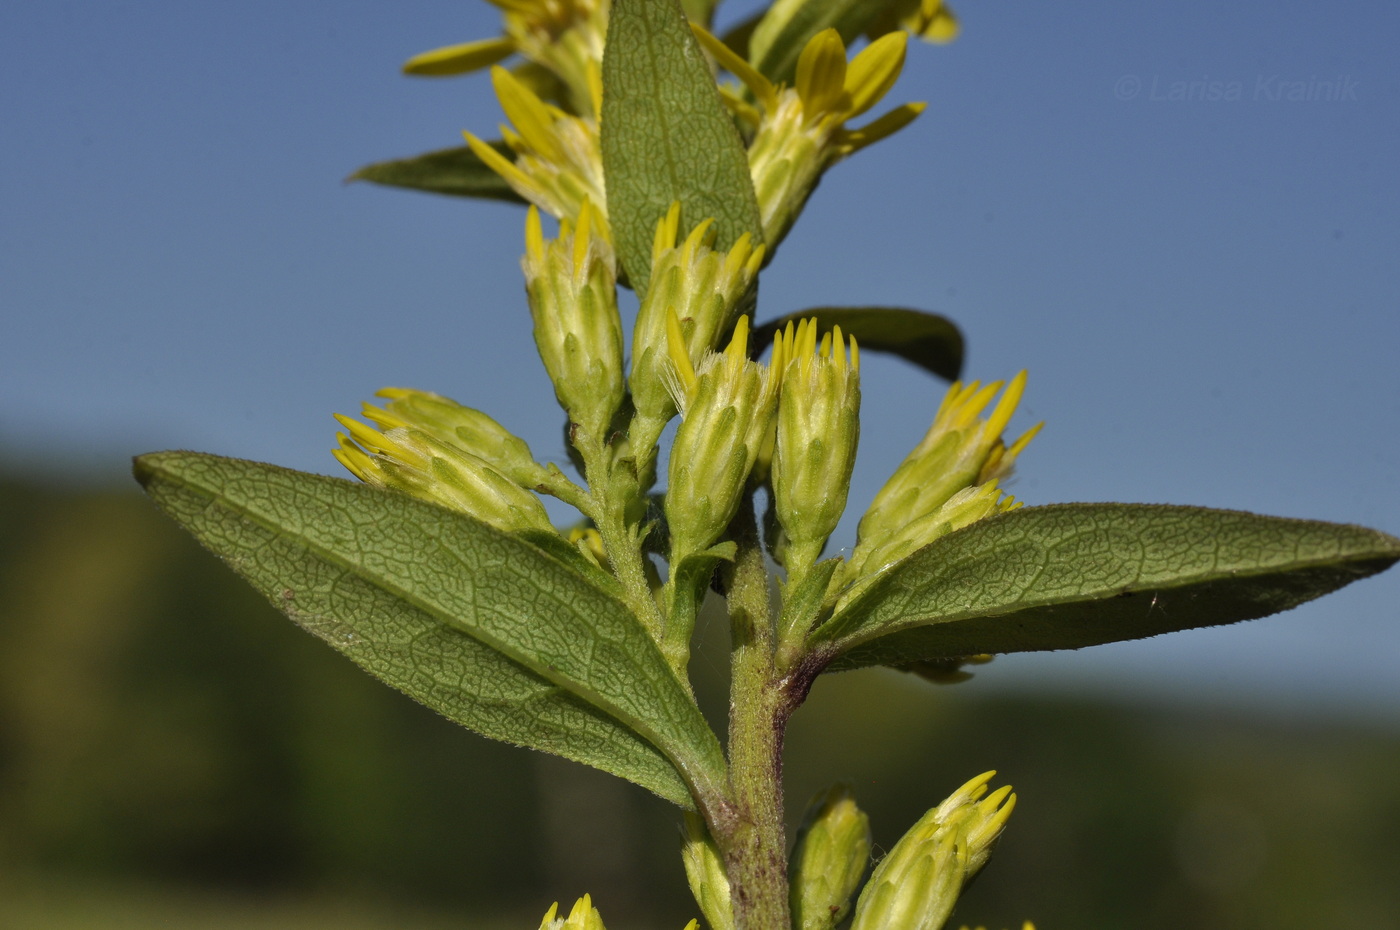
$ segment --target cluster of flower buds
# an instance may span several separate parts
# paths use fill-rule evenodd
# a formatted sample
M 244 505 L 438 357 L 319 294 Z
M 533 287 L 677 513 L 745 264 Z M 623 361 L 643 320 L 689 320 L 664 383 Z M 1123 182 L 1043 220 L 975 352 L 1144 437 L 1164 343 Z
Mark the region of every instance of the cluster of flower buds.
M 775 358 L 782 358 L 783 368 L 774 457 L 771 470 L 775 510 L 784 538 L 774 547 L 792 579 L 806 571 L 817 559 L 844 511 L 858 442 L 859 428 L 859 352 L 854 336 L 846 344 L 839 326 L 819 339 L 816 318 L 789 325 L 775 340 Z
M 704 551 L 718 541 L 735 514 L 770 429 L 777 405 L 782 358 L 776 354 L 771 368 L 748 359 L 748 317 L 741 315 L 729 345 L 722 353 L 708 352 L 698 366 L 693 366 L 679 320 L 672 311 L 667 319 L 675 401 L 683 416 L 670 453 L 668 488 L 665 497 L 665 510 L 671 534 L 672 565 L 678 565 L 690 555 Z
M 555 388 L 556 396 L 571 420 L 595 438 L 602 438 L 624 397 L 622 327 L 616 303 L 615 258 L 606 227 L 588 199 L 581 204 L 576 225 L 561 219 L 559 237 L 545 240 L 538 209 L 531 206 L 526 222 L 526 253 L 522 261 L 538 350 Z
M 513 161 L 470 132 L 463 133 L 469 146 L 481 161 L 503 178 L 521 197 L 558 219 L 576 220 L 585 200 L 600 212 L 606 203 L 598 126 L 602 94 L 600 70 L 595 62 L 589 70 L 590 107 L 576 116 L 546 102 L 524 82 L 500 65 L 492 68 L 492 81 L 498 98 L 511 126 L 501 126 L 504 141 L 514 154 Z
M 757 102 L 756 107 L 734 91 L 725 94 L 726 103 L 754 133 L 748 149 L 749 167 L 762 218 L 764 240 L 772 246 L 783 240 L 825 170 L 842 158 L 903 128 L 925 108 L 921 102 L 902 105 L 860 128 L 846 128 L 845 123 L 864 114 L 889 92 L 903 67 L 908 35 L 901 31 L 882 35 L 848 62 L 845 45 L 836 29 L 826 29 L 810 39 L 798 59 L 795 87 L 776 85 L 721 41 L 699 26 L 692 27 L 698 39 L 719 65 L 745 84 Z
M 362 416 L 381 428 L 377 430 L 342 414 L 335 417 L 348 431 L 338 434 L 339 446 L 332 454 L 351 472 L 371 486 L 394 489 L 467 514 L 506 532 L 555 532 L 539 498 L 530 489 L 546 479 L 546 470 L 534 461 L 526 444 L 485 414 L 434 394 L 400 388 L 387 388 L 378 393 L 389 400 L 382 408 L 365 403 Z
M 1009 785 L 988 794 L 987 783 L 996 772 L 987 772 L 967 782 L 937 807 L 926 813 L 879 863 L 859 897 L 851 930 L 937 930 L 945 924 L 964 886 L 984 867 L 1015 805 L 1016 797 Z
M 850 909 L 851 901 L 868 868 L 872 844 L 868 818 L 857 806 L 849 787 L 838 785 L 817 796 L 810 805 L 798 833 L 789 866 L 790 902 L 794 930 L 831 930 L 843 921 Z
M 714 220 L 705 218 L 681 240 L 681 205 L 675 202 L 657 224 L 653 241 L 651 274 L 648 287 L 640 305 L 633 336 L 632 361 L 629 383 L 639 419 L 655 424 L 656 431 L 674 416 L 677 408 L 668 385 L 671 353 L 668 318 L 673 315 L 678 319 L 689 367 L 693 368 L 731 332 L 766 252 L 762 245 L 754 246 L 748 232 L 741 235 L 727 251 L 715 249 Z
M 1020 504 L 999 489 L 999 482 L 1010 474 L 1016 458 L 1042 427 L 1038 423 L 1008 447 L 1001 438 L 1024 392 L 1025 372 L 1021 372 L 1008 384 L 954 383 L 949 389 L 927 434 L 880 490 L 858 526 L 858 540 L 847 569 L 847 580 L 871 579 L 878 572 L 939 537 L 995 513 L 1013 509 Z M 1005 386 L 1004 393 L 989 417 L 981 419 L 979 415 Z
M 403 66 L 406 73 L 425 76 L 446 76 L 466 73 L 496 64 L 516 53 L 553 74 L 564 86 L 577 112 L 585 111 L 589 95 L 589 70 L 602 60 L 610 0 L 488 0 L 502 9 L 503 32 L 501 36 L 438 48 L 414 56 Z

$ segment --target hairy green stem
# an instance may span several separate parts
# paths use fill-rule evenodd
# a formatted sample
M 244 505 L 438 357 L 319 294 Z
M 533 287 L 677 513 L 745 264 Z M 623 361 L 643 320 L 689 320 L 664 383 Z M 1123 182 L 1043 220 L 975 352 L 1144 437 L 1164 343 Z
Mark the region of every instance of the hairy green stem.
M 737 522 L 739 548 L 727 581 L 733 641 L 729 746 L 732 811 L 727 822 L 710 825 L 726 863 L 735 922 L 739 930 L 790 930 L 783 810 L 782 753 L 784 731 L 793 703 L 775 668 L 773 619 L 769 610 L 768 577 L 750 505 Z

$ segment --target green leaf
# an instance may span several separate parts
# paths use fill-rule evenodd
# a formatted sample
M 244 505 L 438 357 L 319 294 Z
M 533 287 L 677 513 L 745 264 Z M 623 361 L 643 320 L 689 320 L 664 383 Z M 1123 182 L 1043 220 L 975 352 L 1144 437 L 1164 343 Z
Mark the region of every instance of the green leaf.
M 738 545 L 730 539 L 702 551 L 688 555 L 672 571 L 673 578 L 671 586 L 673 593 L 670 610 L 665 648 L 681 655 L 687 654 L 698 616 L 716 568 L 721 561 L 734 561 Z
M 818 307 L 787 315 L 759 326 L 753 331 L 752 352 L 756 357 L 771 343 L 776 333 L 790 322 L 816 317 L 823 332 L 838 324 L 846 334 L 854 335 L 861 350 L 895 354 L 936 375 L 951 381 L 959 379 L 963 361 L 964 339 L 954 323 L 941 315 L 907 308 L 873 307 Z
M 847 47 L 872 24 L 886 15 L 888 9 L 900 5 L 901 0 L 777 0 L 753 30 L 749 43 L 749 62 L 771 81 L 793 84 L 797 60 L 809 40 L 824 29 L 836 28 Z
M 780 644 L 802 643 L 807 633 L 818 621 L 826 604 L 827 589 L 836 570 L 842 564 L 839 558 L 830 558 L 817 563 L 794 585 L 791 578 L 783 591 L 783 601 L 778 626 Z
M 655 227 L 674 201 L 681 202 L 683 223 L 690 227 L 712 216 L 717 231 L 716 248 L 727 249 L 743 232 L 749 232 L 756 244 L 761 241 L 761 220 L 743 143 L 732 120 L 722 104 L 713 76 L 677 0 L 615 0 L 611 9 L 603 65 L 601 143 L 609 219 L 621 264 L 639 295 L 646 293 Z
M 980 654 L 1076 648 L 1258 618 L 1283 611 L 1385 569 L 1400 559 L 1400 539 L 1362 527 L 1179 506 L 1112 504 L 1066 504 L 1022 509 L 981 521 L 937 540 L 894 566 L 813 635 L 819 649 L 841 654 L 831 668 L 905 664 Z
M 525 202 L 502 178 L 485 165 L 467 146 L 426 153 L 415 157 L 374 163 L 361 168 L 348 177 L 346 181 L 368 181 L 379 184 L 450 195 L 500 200 L 519 203 Z M 501 141 L 489 143 L 508 158 L 514 159 L 514 153 Z
M 621 603 L 530 544 L 464 516 L 396 493 L 268 465 L 194 453 L 174 452 L 145 455 L 136 461 L 136 476 L 160 506 L 299 623 L 381 679 L 482 735 L 564 756 L 625 777 L 680 805 L 691 807 L 688 788 L 716 792 L 725 765 L 717 739 L 642 627 Z

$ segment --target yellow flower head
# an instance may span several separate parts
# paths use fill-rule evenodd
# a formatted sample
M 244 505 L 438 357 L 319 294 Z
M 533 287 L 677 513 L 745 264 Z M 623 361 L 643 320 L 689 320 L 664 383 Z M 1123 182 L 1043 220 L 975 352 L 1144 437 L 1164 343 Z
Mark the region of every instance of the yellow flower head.
M 939 537 L 992 514 L 1013 509 L 1020 504 L 1000 491 L 999 482 L 1009 476 L 1016 459 L 1044 424 L 1035 425 L 1008 447 L 1001 436 L 1015 411 L 1025 388 L 1025 372 L 1021 372 L 1008 384 L 954 383 L 949 389 L 928 432 L 880 490 L 858 526 L 858 540 L 847 569 L 848 581 L 873 575 Z M 1002 397 L 985 420 L 981 415 L 1000 391 Z
M 989 794 L 986 784 L 995 773 L 987 772 L 962 786 L 942 804 L 926 813 L 901 839 L 875 869 L 861 893 L 851 930 L 912 930 L 943 926 L 967 882 L 984 866 L 1016 803 L 1009 785 Z
M 672 537 L 671 565 L 679 565 L 686 556 L 706 549 L 717 541 L 733 517 L 771 425 L 777 401 L 781 358 L 771 368 L 748 359 L 748 316 L 741 316 L 732 341 L 723 353 L 708 353 L 698 366 L 692 365 L 677 318 L 672 312 L 668 329 L 675 399 L 683 417 L 670 454 L 669 483 L 665 497 L 665 510 Z
M 539 930 L 605 930 L 599 911 L 592 906 L 591 897 L 586 894 L 575 903 L 567 917 L 558 917 L 558 902 L 554 903 L 543 918 Z
M 818 339 L 817 320 L 811 319 L 788 325 L 775 340 L 775 357 L 783 361 L 783 381 L 777 420 L 775 452 L 771 467 L 775 512 L 783 531 L 778 550 L 791 578 L 807 570 L 819 557 L 844 510 L 859 437 L 859 352 L 854 336 L 847 343 L 838 327 Z
M 537 347 L 561 405 L 571 420 L 596 438 L 604 435 L 624 396 L 622 331 L 616 301 L 614 254 L 599 213 L 586 198 L 580 206 L 577 225 L 561 219 L 559 237 L 545 240 L 537 207 L 531 206 L 526 220 L 526 253 L 522 261 Z
M 598 214 L 597 222 L 603 224 L 602 205 L 606 203 L 597 117 L 601 106 L 601 78 L 596 65 L 591 68 L 592 108 L 588 116 L 574 116 L 542 100 L 531 88 L 505 68 L 493 67 L 492 80 L 499 100 L 511 126 L 501 126 L 504 141 L 515 154 L 514 162 L 468 131 L 464 135 L 472 151 L 522 197 L 557 218 L 576 222 L 584 200 L 591 202 Z
M 937 44 L 945 44 L 953 41 L 960 33 L 960 24 L 954 11 L 941 0 L 904 0 L 886 6 L 884 14 L 876 17 L 865 33 L 872 39 L 896 29 L 902 29 L 927 42 Z
M 664 424 L 675 412 L 665 384 L 667 357 L 670 353 L 669 316 L 676 316 L 691 368 L 717 346 L 734 325 L 740 306 L 759 270 L 766 250 L 762 244 L 755 246 L 749 233 L 743 233 L 727 251 L 715 249 L 714 221 L 706 218 L 681 239 L 681 209 L 675 202 L 655 227 L 650 283 L 639 308 L 632 344 L 632 364 L 629 382 L 639 415 Z
M 718 63 L 750 88 L 757 108 L 730 92 L 725 100 L 754 131 L 748 154 L 750 169 L 759 203 L 765 241 L 774 245 L 784 237 L 825 169 L 842 158 L 903 128 L 925 108 L 923 103 L 904 104 L 860 128 L 846 128 L 847 121 L 861 116 L 887 95 L 902 69 L 908 37 L 901 31 L 881 36 L 848 61 L 846 46 L 835 29 L 824 30 L 809 40 L 798 61 L 794 88 L 775 85 L 705 29 L 691 25 L 700 42 Z
M 382 432 L 344 415 L 335 415 L 346 431 L 338 434 L 339 445 L 332 454 L 358 478 L 370 485 L 399 491 L 469 515 L 507 532 L 555 532 L 538 497 L 522 483 L 542 477 L 543 469 L 530 458 L 528 447 L 485 415 L 433 394 L 388 388 L 380 394 L 391 399 L 384 409 L 366 404 L 362 415 L 382 428 Z
M 830 927 L 840 924 L 849 910 L 852 898 L 868 868 L 872 843 L 868 817 L 856 804 L 850 788 L 839 784 L 817 796 L 810 804 L 794 845 L 790 869 L 792 881 L 791 896 L 794 925 L 799 928 Z
M 576 112 L 585 112 L 589 96 L 589 68 L 601 64 L 610 3 L 606 0 L 488 0 L 502 10 L 503 36 L 441 47 L 414 56 L 403 65 L 404 73 L 421 76 L 446 76 L 472 72 L 495 64 L 517 53 L 535 64 L 546 68 L 563 82 Z

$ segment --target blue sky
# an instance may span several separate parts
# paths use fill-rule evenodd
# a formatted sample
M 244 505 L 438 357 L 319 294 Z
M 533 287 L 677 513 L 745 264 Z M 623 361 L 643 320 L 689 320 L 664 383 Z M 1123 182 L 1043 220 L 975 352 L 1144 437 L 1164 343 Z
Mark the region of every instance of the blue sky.
M 1370 525 L 1400 534 L 1400 170 L 1400 9 L 1380 2 L 1101 4 L 962 4 L 963 36 L 949 47 L 916 46 L 890 99 L 930 101 L 913 127 L 832 170 L 762 282 L 760 319 L 821 303 L 905 304 L 949 313 L 968 334 L 968 377 L 990 379 L 1031 371 L 1021 426 L 1046 419 L 1013 490 L 1029 504 L 1085 499 L 1191 503 Z M 433 81 L 398 76 L 399 62 L 425 48 L 495 33 L 493 9 L 483 3 L 62 3 L 27 2 L 0 8 L 0 315 L 0 462 L 124 482 L 130 454 L 157 448 L 195 448 L 334 474 L 332 411 L 349 412 L 382 384 L 422 386 L 487 410 L 526 438 L 540 457 L 563 458 L 557 412 L 532 347 L 519 274 L 523 213 L 508 207 L 340 183 L 359 164 L 459 143 L 462 128 L 489 134 L 501 115 L 482 78 Z M 1338 703 L 1400 719 L 1400 573 L 1390 573 L 1277 619 L 1077 653 L 1003 659 L 978 674 L 983 687 L 1056 686 L 1191 697 L 1218 695 L 1295 710 Z M 851 501 L 858 511 L 927 425 L 944 386 L 897 362 L 867 359 L 862 456 Z

